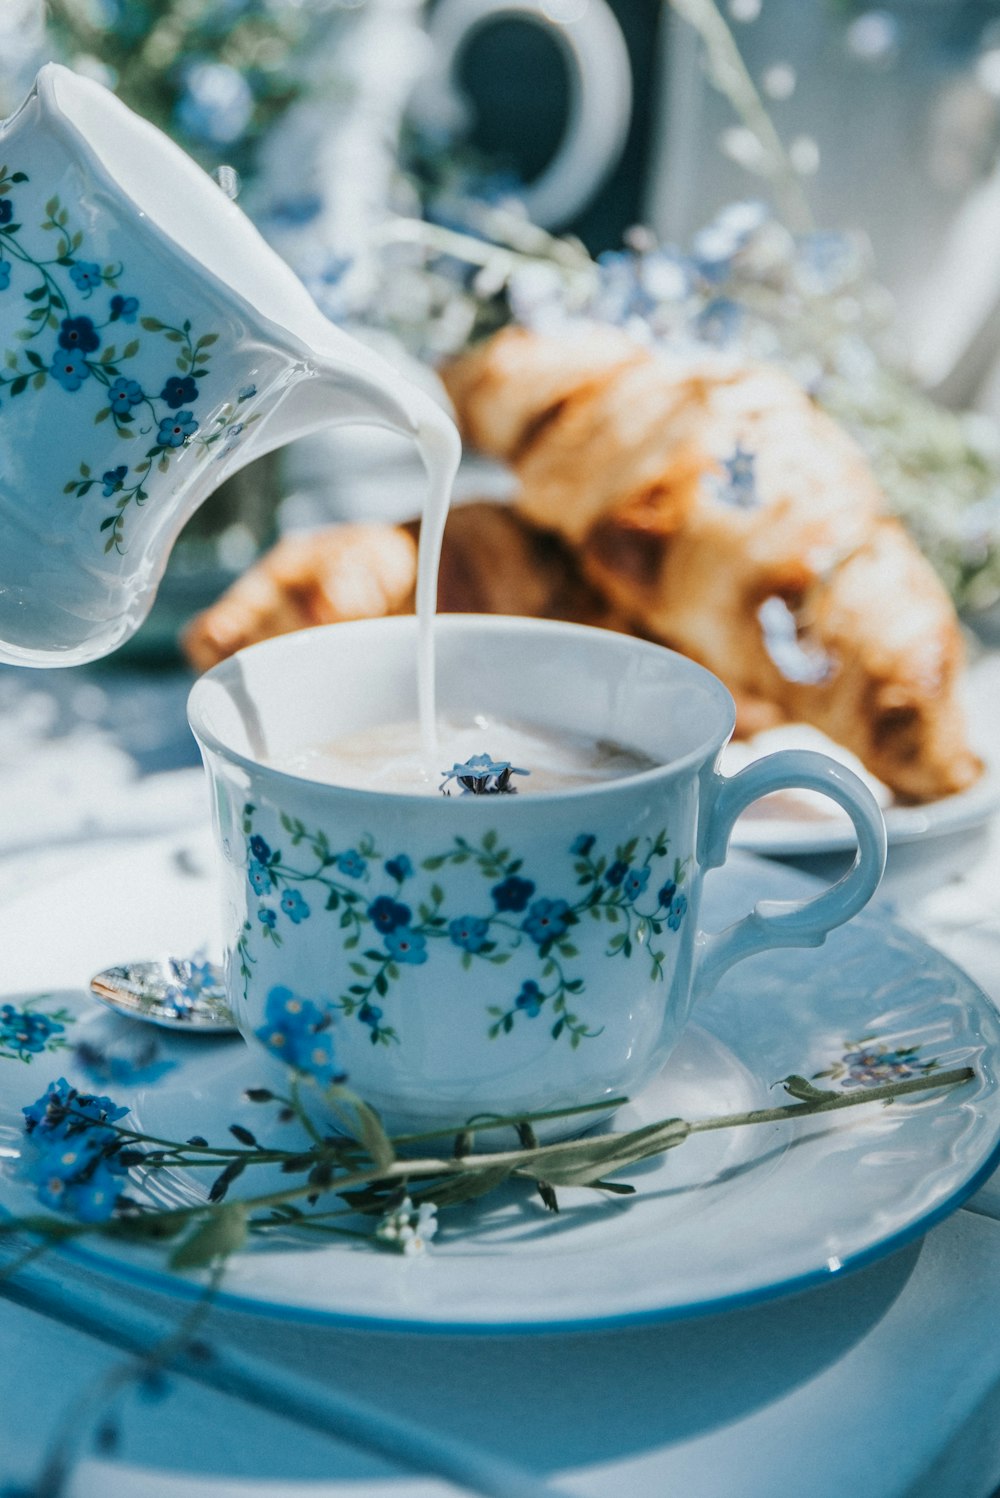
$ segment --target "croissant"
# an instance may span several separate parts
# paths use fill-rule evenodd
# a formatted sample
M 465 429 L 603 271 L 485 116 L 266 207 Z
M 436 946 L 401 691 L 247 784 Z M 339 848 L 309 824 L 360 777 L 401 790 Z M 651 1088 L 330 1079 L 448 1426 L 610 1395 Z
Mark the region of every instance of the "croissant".
M 181 640 L 184 651 L 195 668 L 203 671 L 247 644 L 312 625 L 413 611 L 415 599 L 419 522 L 398 526 L 383 524 L 342 524 L 285 537 L 230 586 L 222 598 L 191 621 Z M 556 536 L 530 526 L 507 508 L 480 501 L 454 509 L 448 519 L 439 569 L 438 608 L 445 612 L 506 613 L 563 619 L 624 630 L 628 624 L 582 575 L 571 553 Z
M 960 791 L 975 781 L 983 766 L 968 744 L 957 696 L 964 655 L 960 628 L 946 591 L 900 525 L 886 515 L 884 498 L 859 447 L 778 368 L 714 357 L 671 363 L 614 330 L 583 328 L 572 336 L 547 337 L 518 329 L 505 330 L 443 371 L 464 436 L 480 450 L 509 464 L 518 479 L 517 512 L 532 524 L 569 545 L 583 575 L 631 629 L 687 653 L 720 676 L 744 707 L 757 705 L 760 720 L 809 722 L 855 753 L 902 800 L 923 801 Z

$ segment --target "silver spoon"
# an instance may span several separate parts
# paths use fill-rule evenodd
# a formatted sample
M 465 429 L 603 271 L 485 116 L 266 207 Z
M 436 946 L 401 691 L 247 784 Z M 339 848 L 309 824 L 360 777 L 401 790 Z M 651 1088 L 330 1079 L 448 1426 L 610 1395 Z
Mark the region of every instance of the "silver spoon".
M 101 972 L 91 979 L 91 991 L 98 1000 L 114 1010 L 165 1028 L 201 1035 L 234 1034 L 238 1028 L 226 1002 L 222 969 L 215 963 L 172 958 L 126 963 Z

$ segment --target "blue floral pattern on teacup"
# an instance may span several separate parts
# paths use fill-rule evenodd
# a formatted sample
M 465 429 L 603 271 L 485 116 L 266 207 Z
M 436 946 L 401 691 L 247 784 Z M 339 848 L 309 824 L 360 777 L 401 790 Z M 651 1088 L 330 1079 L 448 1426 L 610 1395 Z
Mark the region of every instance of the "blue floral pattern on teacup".
M 97 485 L 104 499 L 116 498 L 113 509 L 102 517 L 96 530 L 104 535 L 104 552 L 124 550 L 126 513 L 149 499 L 148 483 L 154 472 L 167 473 L 177 452 L 194 445 L 201 458 L 218 443 L 225 452 L 259 413 L 249 413 L 236 420 L 238 409 L 257 394 L 254 385 L 247 386 L 213 418 L 212 429 L 205 432 L 195 410 L 219 334 L 211 330 L 196 337 L 188 318 L 177 327 L 152 316 L 141 316 L 141 328 L 174 347 L 164 350 L 175 366 L 147 389 L 121 369 L 141 353 L 145 340 L 136 336 L 119 345 L 111 331 L 116 323 L 135 325 L 140 309 L 140 298 L 116 290 L 126 267 L 80 258 L 86 234 L 71 223 L 69 210 L 55 194 L 47 200 L 39 228 L 50 239 L 47 245 L 34 244 L 26 233 L 20 203 L 29 174 L 4 168 L 0 175 L 0 292 L 20 291 L 27 308 L 0 367 L 0 402 L 41 390 L 50 380 L 71 396 L 97 393 L 96 425 L 110 419 L 119 437 L 136 442 L 151 437 L 138 459 L 98 474 L 86 460 L 79 461 L 77 475 L 65 484 L 62 492 L 82 499 Z M 97 303 L 105 287 L 114 291 L 103 314 Z M 74 302 L 88 303 L 88 312 L 77 312 Z
M 566 850 L 576 883 L 572 893 L 542 889 L 495 830 L 487 831 L 477 844 L 457 835 L 446 850 L 417 861 L 404 851 L 385 856 L 368 835 L 352 846 L 337 848 L 324 830 L 310 831 L 301 820 L 282 814 L 279 822 L 294 854 L 274 846 L 254 827 L 255 805 L 243 807 L 247 884 L 256 908 L 243 925 L 236 952 L 246 997 L 257 940 L 279 947 L 307 921 L 332 921 L 349 979 L 331 1006 L 368 1027 L 373 1045 L 398 1042 L 397 1029 L 384 1019 L 383 1001 L 405 1000 L 406 969 L 437 961 L 450 950 L 468 971 L 477 963 L 504 965 L 516 951 L 531 955 L 534 976 L 512 985 L 508 1005 L 487 1005 L 487 1030 L 491 1040 L 546 1015 L 553 1039 L 565 1036 L 573 1047 L 598 1034 L 575 1009 L 586 983 L 573 969 L 580 952 L 572 937 L 582 918 L 610 926 L 606 955 L 627 960 L 645 956 L 654 979 L 664 979 L 665 947 L 683 923 L 689 902 L 682 889 L 689 860 L 669 859 L 665 828 L 643 842 L 635 837 L 602 854 L 592 833 L 577 834 Z M 447 910 L 445 890 L 432 876 L 445 866 L 467 866 L 483 883 L 463 882 L 463 909 Z M 280 1027 L 266 1043 L 273 1050 L 293 1043 Z M 295 999 L 295 1004 L 310 1004 L 322 1016 L 313 999 Z

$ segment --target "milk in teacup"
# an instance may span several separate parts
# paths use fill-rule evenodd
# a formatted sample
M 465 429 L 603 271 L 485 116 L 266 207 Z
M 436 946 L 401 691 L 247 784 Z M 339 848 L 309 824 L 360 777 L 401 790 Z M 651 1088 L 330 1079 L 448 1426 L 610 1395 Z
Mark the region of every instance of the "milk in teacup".
M 418 721 L 392 722 L 361 730 L 320 745 L 310 745 L 269 761 L 274 768 L 308 779 L 349 788 L 411 794 L 464 793 L 454 770 L 488 752 L 491 760 L 512 765 L 509 789 L 523 794 L 554 793 L 631 775 L 656 767 L 653 759 L 615 742 L 508 721 L 478 713 L 468 720 L 442 716 L 436 723 L 436 744 L 431 756 L 425 751 Z

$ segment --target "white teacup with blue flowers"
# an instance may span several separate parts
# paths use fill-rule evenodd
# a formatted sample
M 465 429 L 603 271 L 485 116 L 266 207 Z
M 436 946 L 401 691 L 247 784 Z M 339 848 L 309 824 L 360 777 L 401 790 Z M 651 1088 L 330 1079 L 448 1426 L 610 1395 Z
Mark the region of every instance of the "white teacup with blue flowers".
M 492 759 L 488 742 L 460 778 L 439 766 L 445 789 L 468 794 L 431 795 L 324 784 L 273 766 L 302 749 L 417 716 L 417 622 L 402 617 L 330 626 L 257 644 L 211 670 L 192 690 L 188 713 L 208 770 L 224 870 L 227 990 L 241 1029 L 264 1063 L 293 1069 L 319 1088 L 341 1078 L 376 1107 L 392 1132 L 459 1126 L 472 1119 L 573 1108 L 636 1094 L 664 1064 L 697 999 L 734 961 L 773 946 L 815 946 L 869 901 L 885 867 L 885 828 L 875 800 L 855 776 L 825 756 L 796 750 L 776 754 L 727 779 L 715 767 L 735 722 L 731 697 L 703 668 L 657 645 L 581 626 L 495 616 L 445 616 L 435 621 L 438 712 L 452 721 L 485 717 L 529 724 L 542 733 L 622 743 L 653 768 L 556 792 L 508 794 L 521 782 Z M 698 927 L 702 876 L 725 859 L 731 827 L 742 809 L 761 796 L 790 785 L 820 790 L 849 812 L 859 840 L 856 863 L 838 883 L 806 903 L 756 909 L 721 933 Z M 545 1139 L 580 1130 L 580 1118 L 555 1120 L 537 1132 Z

